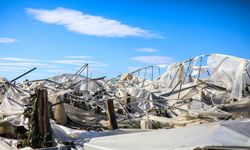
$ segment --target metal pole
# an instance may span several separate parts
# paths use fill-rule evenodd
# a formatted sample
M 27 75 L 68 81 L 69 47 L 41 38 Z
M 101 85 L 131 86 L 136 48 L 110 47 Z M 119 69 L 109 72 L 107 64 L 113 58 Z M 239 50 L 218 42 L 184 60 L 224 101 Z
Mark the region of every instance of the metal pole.
M 152 67 L 152 77 L 151 77 L 153 81 L 153 65 Z
M 88 79 L 89 81 L 88 75 L 89 65 L 87 64 L 86 68 L 87 66 L 87 76 L 86 89 L 88 92 Z
M 9 82 L 13 82 L 24 76 L 29 73 L 35 70 L 36 68 L 36 67 L 26 72 L 12 80 Z
M 171 82 L 169 86 L 170 87 L 171 87 L 180 69 L 181 65 L 182 64 L 180 64 L 178 69 L 175 74 L 174 77 Z
M 198 76 L 198 80 L 200 77 L 201 68 L 202 62 L 202 55 L 200 58 L 200 64 Z
M 192 61 L 191 59 L 189 63 L 189 64 L 184 77 L 183 82 L 185 82 L 185 79 L 187 75 L 191 65 Z
M 146 78 L 146 74 L 147 68 L 143 69 L 145 70 L 144 75 L 144 80 Z
M 180 86 L 178 95 L 178 99 L 179 101 L 181 91 L 182 85 L 183 83 L 181 79 L 180 82 Z
M 158 66 L 159 77 L 161 74 L 160 67 Z

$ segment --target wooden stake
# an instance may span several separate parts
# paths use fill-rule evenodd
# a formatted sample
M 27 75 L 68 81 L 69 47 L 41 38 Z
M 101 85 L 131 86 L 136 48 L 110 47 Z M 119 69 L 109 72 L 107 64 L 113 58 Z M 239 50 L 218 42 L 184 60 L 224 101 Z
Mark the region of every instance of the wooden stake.
M 131 100 L 130 94 L 127 93 L 126 96 L 125 105 L 126 103 L 126 108 L 130 114 L 132 112 L 130 104 Z
M 95 110 L 95 114 L 101 114 L 101 108 L 97 105 L 96 104 Z
M 36 110 L 34 114 L 34 120 L 32 120 L 34 123 L 33 135 L 32 140 L 32 146 L 33 148 L 37 148 L 53 146 L 52 139 L 51 130 L 50 119 L 48 111 L 48 103 L 47 90 L 43 89 L 41 90 L 37 90 L 37 99 L 35 107 L 36 107 Z M 45 138 L 43 139 L 45 140 L 41 140 L 41 137 Z M 49 142 L 49 143 L 46 142 L 50 141 Z
M 108 116 L 109 120 L 109 128 L 112 130 L 118 129 L 118 127 L 115 115 L 114 107 L 113 100 L 108 100 L 107 102 L 106 100 L 106 105 L 108 110 L 107 111 Z

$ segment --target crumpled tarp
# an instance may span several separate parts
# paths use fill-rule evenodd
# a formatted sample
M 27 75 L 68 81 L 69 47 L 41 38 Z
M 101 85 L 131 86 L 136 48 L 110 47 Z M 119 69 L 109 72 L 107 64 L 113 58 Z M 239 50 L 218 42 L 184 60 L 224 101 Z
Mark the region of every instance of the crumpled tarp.
M 36 89 L 43 88 L 48 91 L 48 99 L 53 105 L 57 103 L 58 96 L 63 96 L 64 100 L 64 107 L 66 114 L 70 121 L 65 126 L 57 124 L 51 119 L 51 124 L 53 132 L 53 137 L 58 145 L 65 141 L 74 142 L 78 149 L 82 149 L 84 143 L 84 149 L 192 149 L 196 147 L 211 146 L 250 146 L 250 122 L 249 118 L 250 80 L 250 60 L 219 54 L 212 54 L 199 56 L 168 66 L 166 72 L 154 79 L 152 65 L 151 79 L 147 79 L 147 67 L 136 73 L 128 73 L 109 80 L 102 78 L 91 79 L 77 74 L 64 74 L 45 79 L 31 81 L 27 81 L 15 85 L 3 78 L 0 78 L 0 120 L 9 122 L 16 126 L 23 126 L 27 128 L 27 118 L 24 118 L 23 113 L 27 106 L 30 95 L 34 94 Z M 78 124 L 82 129 L 98 130 L 108 126 L 107 115 L 105 115 L 107 108 L 105 102 L 108 100 L 113 100 L 115 109 L 115 113 L 118 124 L 120 128 L 130 128 L 129 130 L 99 131 L 76 130 Z M 139 126 L 143 129 L 175 128 L 173 129 L 163 129 L 142 133 L 146 130 L 138 130 Z M 7 146 L 5 143 L 0 143 L 3 147 Z M 145 77 L 139 76 L 142 71 Z M 233 120 L 248 118 L 248 120 Z M 108 137 L 101 136 L 113 135 Z M 219 122 L 221 120 L 229 120 Z
M 7 80 L 4 82 L 1 83 L 4 84 L 4 90 L 2 94 L 3 98 L 2 100 L 1 98 L 0 113 L 0 120 L 5 121 L 7 121 L 16 126 L 23 126 L 27 128 L 28 128 L 27 125 L 28 120 L 24 117 L 23 113 L 26 107 L 27 102 L 30 95 L 30 94 L 7 82 Z
M 235 57 L 226 55 L 218 54 L 212 54 L 207 58 L 207 63 L 210 69 L 211 69 L 211 73 L 210 80 L 211 80 L 220 84 L 218 85 L 225 87 L 230 91 L 232 91 L 231 93 L 233 97 L 238 98 L 242 98 L 242 91 L 245 85 L 242 83 L 249 84 L 250 82 L 250 78 L 246 75 L 246 71 L 248 71 L 249 72 L 250 68 L 249 61 L 245 59 Z
M 58 142 L 68 141 L 75 142 L 86 142 L 88 141 L 92 138 L 98 137 L 115 135 L 124 134 L 135 133 L 148 132 L 148 130 L 134 129 L 133 129 L 113 130 L 100 132 L 96 131 L 89 131 L 72 129 L 55 123 L 52 119 L 51 122 L 51 126 L 53 131 L 53 135 L 54 139 Z
M 178 150 L 182 149 L 188 150 L 192 150 L 197 147 L 212 146 L 250 146 L 250 119 L 246 120 L 242 120 L 238 121 L 237 120 L 231 121 L 224 121 L 193 126 L 181 128 L 169 129 L 162 129 L 144 133 L 137 133 L 131 134 L 110 136 L 106 137 L 94 138 L 88 142 L 84 144 L 84 150 L 102 150 L 106 149 L 113 150 L 124 150 L 131 149 L 138 150 L 136 149 L 151 150 L 151 149 L 158 150 L 165 149 L 174 150 L 172 149 Z

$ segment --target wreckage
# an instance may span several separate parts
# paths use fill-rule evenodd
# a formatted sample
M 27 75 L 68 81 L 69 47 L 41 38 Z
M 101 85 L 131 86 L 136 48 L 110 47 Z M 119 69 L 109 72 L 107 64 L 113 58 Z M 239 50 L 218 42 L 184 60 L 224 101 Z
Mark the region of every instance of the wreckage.
M 89 149 L 224 149 L 250 149 L 250 60 L 219 54 L 213 54 L 199 56 L 179 63 L 171 64 L 162 75 L 159 68 L 154 66 L 145 67 L 126 74 L 120 75 L 115 78 L 109 79 L 102 77 L 93 79 L 88 77 L 88 64 L 84 65 L 74 74 L 64 74 L 46 79 L 36 80 L 13 84 L 16 79 L 9 81 L 4 78 L 0 78 L 0 121 L 0 149 L 15 149 L 19 148 L 28 149 L 41 148 L 50 149 L 55 148 Z M 86 70 L 86 77 L 80 74 Z

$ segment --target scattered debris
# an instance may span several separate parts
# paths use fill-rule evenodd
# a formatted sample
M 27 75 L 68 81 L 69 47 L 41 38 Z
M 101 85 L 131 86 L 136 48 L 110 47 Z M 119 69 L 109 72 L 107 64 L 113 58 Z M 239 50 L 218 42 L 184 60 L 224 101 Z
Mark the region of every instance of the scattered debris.
M 136 148 L 153 149 L 176 149 L 180 148 L 191 149 L 212 149 L 218 146 L 249 148 L 250 128 L 250 60 L 218 54 L 200 56 L 168 66 L 167 70 L 162 75 L 158 67 L 150 66 L 110 79 L 103 77 L 93 79 L 88 77 L 88 64 L 83 65 L 75 74 L 64 74 L 46 79 L 27 81 L 15 85 L 14 81 L 34 70 L 35 68 L 10 81 L 0 77 L 0 136 L 5 139 L 19 142 L 1 142 L 0 146 L 8 146 L 13 148 L 27 147 L 36 148 L 61 147 L 79 149 L 132 149 Z M 85 71 L 86 77 L 80 74 Z M 109 135 L 114 135 L 109 137 L 100 138 Z M 142 144 L 142 140 L 148 141 Z

